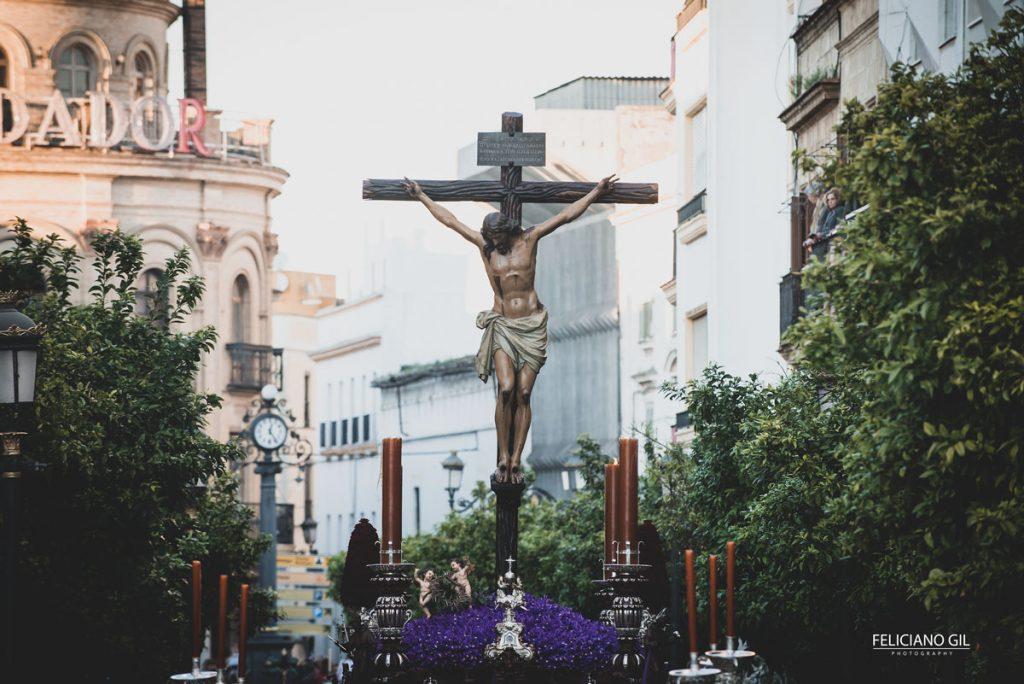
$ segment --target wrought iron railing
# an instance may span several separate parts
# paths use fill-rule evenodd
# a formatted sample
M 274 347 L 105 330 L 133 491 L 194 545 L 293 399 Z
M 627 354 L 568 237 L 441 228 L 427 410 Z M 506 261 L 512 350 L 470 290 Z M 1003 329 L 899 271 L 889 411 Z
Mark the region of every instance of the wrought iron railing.
M 702 190 L 685 204 L 678 209 L 677 214 L 677 226 L 682 224 L 695 216 L 706 212 L 707 195 L 706 190 Z
M 228 389 L 238 391 L 259 391 L 264 385 L 274 383 L 274 349 L 267 345 L 260 345 L 245 343 L 228 343 L 226 348 L 230 358 L 231 372 L 228 384 Z

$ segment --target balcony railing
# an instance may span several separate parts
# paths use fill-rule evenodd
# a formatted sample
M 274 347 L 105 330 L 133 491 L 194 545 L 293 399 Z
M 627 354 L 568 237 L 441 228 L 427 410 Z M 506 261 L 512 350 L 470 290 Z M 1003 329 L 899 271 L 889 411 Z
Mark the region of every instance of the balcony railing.
M 677 216 L 677 225 L 681 225 L 693 217 L 706 212 L 706 190 L 702 190 L 689 201 L 678 209 Z
M 257 391 L 267 384 L 275 384 L 275 360 L 276 350 L 270 346 L 245 343 L 228 343 L 226 347 L 231 363 L 231 372 L 228 384 L 228 389 L 238 391 Z

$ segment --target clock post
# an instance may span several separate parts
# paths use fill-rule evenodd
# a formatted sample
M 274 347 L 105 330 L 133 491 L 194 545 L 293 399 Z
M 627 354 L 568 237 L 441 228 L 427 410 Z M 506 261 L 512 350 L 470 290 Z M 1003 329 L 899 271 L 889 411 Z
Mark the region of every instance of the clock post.
M 254 461 L 255 471 L 260 477 L 259 525 L 261 534 L 270 536 L 270 543 L 260 556 L 259 573 L 259 587 L 272 590 L 276 588 L 277 548 L 277 522 L 276 477 L 282 470 L 283 464 L 303 466 L 308 463 L 312 450 L 311 446 L 290 429 L 288 421 L 293 419 L 286 409 L 284 400 L 278 398 L 276 385 L 265 385 L 260 393 L 259 410 L 252 418 L 241 436 L 251 452 L 254 448 L 258 453 Z M 247 654 L 249 676 L 246 681 L 255 684 L 268 684 L 279 680 L 267 663 L 276 662 L 282 651 L 291 648 L 293 640 L 290 635 L 280 632 L 272 619 L 269 627 L 260 632 L 249 643 Z

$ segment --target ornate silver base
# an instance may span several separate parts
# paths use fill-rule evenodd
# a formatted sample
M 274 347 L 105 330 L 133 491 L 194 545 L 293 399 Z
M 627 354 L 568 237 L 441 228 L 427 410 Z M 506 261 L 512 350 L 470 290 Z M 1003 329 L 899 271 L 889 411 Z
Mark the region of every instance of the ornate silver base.
M 710 659 L 714 666 L 719 668 L 724 672 L 739 672 L 745 662 L 755 657 L 757 653 L 745 649 L 745 642 L 739 640 L 738 649 L 735 637 L 726 636 L 726 649 L 711 649 L 704 654 Z
M 370 581 L 378 597 L 372 612 L 370 626 L 381 643 L 381 650 L 375 655 L 374 665 L 378 681 L 385 681 L 405 670 L 407 663 L 407 658 L 401 648 L 403 628 L 412 615 L 408 608 L 406 592 L 411 583 L 411 573 L 414 567 L 412 563 L 386 563 L 368 565 L 374 575 Z
M 612 670 L 633 678 L 642 670 L 644 663 L 642 650 L 645 633 L 650 616 L 641 596 L 647 580 L 643 573 L 652 566 L 646 565 L 634 564 L 605 564 L 604 569 L 608 579 L 602 580 L 611 591 L 610 606 L 602 612 L 603 619 L 615 628 L 619 639 L 619 649 L 612 661 Z

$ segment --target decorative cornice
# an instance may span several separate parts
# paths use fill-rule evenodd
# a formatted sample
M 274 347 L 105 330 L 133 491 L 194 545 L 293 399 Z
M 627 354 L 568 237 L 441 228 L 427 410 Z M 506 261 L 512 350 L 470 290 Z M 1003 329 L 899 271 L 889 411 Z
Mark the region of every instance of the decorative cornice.
M 203 256 L 208 258 L 217 259 L 221 258 L 228 244 L 229 230 L 227 227 L 216 225 L 210 222 L 201 222 L 197 224 L 196 233 L 196 240 Z
M 329 347 L 314 351 L 309 354 L 310 358 L 317 362 L 340 356 L 343 356 L 354 352 L 378 346 L 382 343 L 380 335 L 372 335 L 355 340 L 348 340 Z
M 45 324 L 40 323 L 28 328 L 22 328 L 18 326 L 12 326 L 4 330 L 0 330 L 0 337 L 40 336 L 45 332 L 46 328 Z
M 814 84 L 803 93 L 779 115 L 779 119 L 786 125 L 787 130 L 798 133 L 827 111 L 832 109 L 838 104 L 840 95 L 840 81 L 836 79 L 823 79 Z

